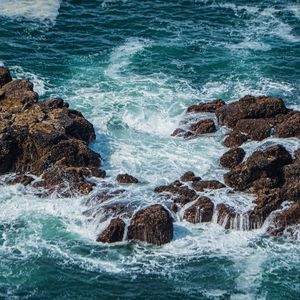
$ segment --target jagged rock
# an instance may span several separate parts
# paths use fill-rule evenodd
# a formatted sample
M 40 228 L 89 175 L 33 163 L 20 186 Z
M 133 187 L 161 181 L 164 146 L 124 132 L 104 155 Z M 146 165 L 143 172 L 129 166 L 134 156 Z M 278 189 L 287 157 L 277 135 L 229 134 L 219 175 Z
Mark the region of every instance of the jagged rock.
M 12 81 L 12 79 L 9 69 L 8 69 L 4 67 L 0 67 L 0 88 L 11 81 Z
M 271 134 L 271 130 L 274 126 L 265 119 L 240 119 L 242 120 L 238 120 L 234 129 L 248 136 L 248 138 L 252 139 L 253 140 L 260 141 L 264 139 L 269 137 Z
M 228 134 L 224 140 L 223 145 L 230 148 L 237 147 L 238 147 L 248 140 L 249 140 L 249 136 L 236 130 L 234 130 Z
M 277 214 L 273 220 L 273 225 L 268 228 L 268 232 L 274 236 L 278 236 L 282 235 L 285 231 L 291 235 L 293 236 L 294 232 L 294 228 L 293 227 L 300 224 L 300 203 L 296 201 L 290 208 L 286 209 L 281 212 Z
M 189 128 L 186 130 L 184 130 L 180 128 L 176 129 L 171 135 L 172 136 L 181 136 L 187 139 L 194 138 L 200 135 L 205 134 L 212 133 L 216 131 L 216 127 L 214 121 L 211 119 L 204 119 L 206 120 L 201 120 L 196 123 L 191 124 Z
M 117 219 L 112 219 L 108 227 L 98 236 L 97 241 L 99 242 L 106 243 L 110 243 L 119 242 L 123 240 L 123 238 L 125 230 L 125 224 L 123 220 L 119 218 L 115 218 Z
M 293 113 L 288 115 L 286 119 L 285 119 L 280 123 L 275 126 L 275 136 L 278 137 L 282 138 L 295 137 L 300 137 L 300 112 L 295 112 Z
M 89 192 L 94 184 L 85 179 L 92 176 L 105 177 L 105 172 L 99 169 L 101 162 L 100 155 L 89 149 L 87 144 L 95 138 L 95 133 L 92 124 L 87 121 L 80 112 L 68 108 L 68 104 L 58 97 L 39 103 L 38 94 L 33 91 L 33 84 L 27 80 L 11 80 L 9 72 L 0 67 L 0 82 L 5 84 L 1 86 L 0 107 L 0 175 L 14 170 L 17 176 L 14 182 L 21 181 L 24 185 L 33 182 L 23 177 L 28 173 L 37 176 L 41 176 L 43 180 L 33 184 L 38 187 L 43 187 L 51 191 L 62 191 L 65 195 L 80 192 L 85 194 Z
M 264 96 L 255 97 L 250 95 L 247 95 L 238 101 L 221 107 L 217 109 L 216 114 L 221 125 L 225 125 L 231 128 L 235 127 L 238 121 L 242 119 L 250 119 L 269 118 L 274 116 L 278 114 L 286 114 L 287 110 L 282 99 L 272 97 Z
M 183 218 L 189 222 L 192 223 L 210 222 L 212 219 L 214 207 L 214 206 L 213 202 L 207 197 L 203 196 L 198 198 L 194 204 L 185 210 Z
M 183 182 L 188 182 L 197 181 L 201 180 L 201 178 L 197 176 L 195 176 L 195 174 L 193 172 L 189 171 L 187 172 L 182 176 L 180 177 L 180 181 Z
M 190 106 L 187 110 L 188 113 L 193 112 L 214 112 L 219 108 L 225 105 L 225 103 L 223 100 L 219 99 L 218 99 L 208 103 L 201 103 L 194 105 Z
M 156 187 L 154 191 L 157 193 L 168 193 L 169 197 L 172 198 L 175 203 L 183 205 L 196 199 L 197 195 L 195 191 L 186 186 L 183 186 L 181 182 L 177 181 L 175 181 L 175 182 L 169 185 L 162 186 Z
M 274 211 L 280 208 L 280 206 L 284 200 L 281 193 L 280 189 L 264 189 L 259 192 L 257 199 L 254 202 L 256 205 L 254 209 L 249 212 L 249 229 L 256 229 L 261 227 L 268 216 Z
M 136 213 L 133 217 L 128 228 L 128 240 L 134 240 L 143 241 L 151 244 L 160 245 L 168 243 L 172 240 L 173 236 L 173 222 L 172 218 L 170 214 L 162 205 L 156 204 L 141 210 Z
M 222 167 L 231 169 L 235 167 L 242 162 L 244 158 L 246 153 L 245 152 L 242 148 L 233 148 L 235 149 L 231 149 L 225 153 L 224 153 L 220 159 L 220 164 Z
M 235 224 L 235 220 L 237 216 L 237 214 L 233 207 L 231 207 L 223 203 L 219 204 L 218 204 L 216 208 L 217 214 L 217 223 L 224 227 L 226 229 L 233 229 Z
M 135 184 L 139 182 L 136 178 L 128 174 L 119 174 L 116 179 L 117 181 L 118 182 L 122 184 L 133 184 L 133 183 Z
M 192 187 L 197 191 L 201 192 L 205 190 L 206 189 L 217 189 L 224 188 L 225 186 L 224 184 L 216 180 L 203 180 L 201 181 L 197 181 L 192 183 Z
M 292 163 L 292 158 L 288 151 L 284 147 L 280 145 L 276 145 L 268 148 L 263 151 L 256 151 L 244 162 L 240 164 L 233 169 L 231 171 L 224 175 L 224 180 L 227 185 L 235 189 L 241 191 L 252 188 L 254 192 L 263 188 L 274 188 L 282 184 L 283 179 L 283 175 L 282 170 L 283 166 Z

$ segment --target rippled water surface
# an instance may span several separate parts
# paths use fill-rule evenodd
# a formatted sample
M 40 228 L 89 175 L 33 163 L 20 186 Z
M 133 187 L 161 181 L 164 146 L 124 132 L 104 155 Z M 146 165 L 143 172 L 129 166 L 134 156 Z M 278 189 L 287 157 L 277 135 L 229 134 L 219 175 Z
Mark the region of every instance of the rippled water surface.
M 97 139 L 91 147 L 102 155 L 109 182 L 119 173 L 127 172 L 139 178 L 143 183 L 129 188 L 117 201 L 134 201 L 142 207 L 160 201 L 153 192 L 154 186 L 176 179 L 186 171 L 191 170 L 206 179 L 221 179 L 224 171 L 218 167 L 218 159 L 225 150 L 221 143 L 224 131 L 196 140 L 184 141 L 169 136 L 181 120 L 188 105 L 220 98 L 231 102 L 246 94 L 267 94 L 283 98 L 289 107 L 300 107 L 300 1 L 196 1 L 150 1 L 0 0 L 0 61 L 11 69 L 15 78 L 29 78 L 42 99 L 60 95 L 95 125 Z M 172 242 L 162 247 L 156 247 L 140 244 L 122 243 L 108 246 L 94 242 L 96 235 L 106 224 L 88 223 L 86 217 L 85 198 L 60 199 L 54 198 L 40 199 L 22 185 L 10 186 L 0 184 L 0 298 L 7 299 L 300 299 L 300 241 L 268 238 L 264 233 L 265 228 L 249 232 L 233 230 L 229 232 L 216 224 L 191 225 L 179 220 L 175 224 L 175 236 Z M 231 199 L 223 193 L 210 195 L 216 201 L 231 202 L 231 206 L 246 207 L 252 200 L 242 193 L 238 199 Z M 297 140 L 288 140 L 284 143 L 292 150 L 300 146 Z M 244 146 L 249 153 L 260 144 L 252 142 Z

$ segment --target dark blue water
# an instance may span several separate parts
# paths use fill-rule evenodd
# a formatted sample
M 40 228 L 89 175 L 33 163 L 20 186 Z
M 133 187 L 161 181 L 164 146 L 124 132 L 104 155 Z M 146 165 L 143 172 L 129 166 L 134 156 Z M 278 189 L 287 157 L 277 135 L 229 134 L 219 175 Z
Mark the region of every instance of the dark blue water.
M 33 81 L 41 99 L 59 95 L 82 112 L 95 126 L 98 140 L 91 146 L 102 155 L 104 167 L 109 175 L 105 182 L 112 182 L 117 173 L 127 172 L 139 178 L 144 183 L 131 188 L 117 201 L 134 201 L 142 206 L 160 201 L 152 191 L 154 186 L 177 178 L 189 169 L 201 176 L 222 180 L 223 171 L 218 167 L 218 159 L 225 149 L 222 145 L 223 131 L 199 140 L 184 141 L 170 137 L 170 133 L 177 127 L 188 105 L 217 98 L 233 101 L 246 94 L 267 94 L 283 98 L 289 107 L 300 107 L 300 1 L 158 1 L 0 0 L 0 61 L 11 69 L 15 78 L 27 78 Z M 190 225 L 179 219 L 175 224 L 175 238 L 170 244 L 160 247 L 127 243 L 108 246 L 94 242 L 97 235 L 108 223 L 88 222 L 85 212 L 85 198 L 61 199 L 54 198 L 38 199 L 31 190 L 19 185 L 13 186 L 0 185 L 0 299 L 11 299 L 300 299 L 300 257 L 299 242 L 286 239 L 274 240 L 264 235 L 265 228 L 250 232 L 234 230 L 228 232 L 216 224 Z M 242 210 L 249 206 L 252 199 L 242 194 L 235 199 L 216 193 L 210 197 L 216 202 L 226 202 Z M 300 146 L 297 140 L 287 140 L 285 146 L 292 148 Z M 259 144 L 251 143 L 244 146 L 247 151 L 253 151 Z M 98 189 L 104 184 L 99 182 Z

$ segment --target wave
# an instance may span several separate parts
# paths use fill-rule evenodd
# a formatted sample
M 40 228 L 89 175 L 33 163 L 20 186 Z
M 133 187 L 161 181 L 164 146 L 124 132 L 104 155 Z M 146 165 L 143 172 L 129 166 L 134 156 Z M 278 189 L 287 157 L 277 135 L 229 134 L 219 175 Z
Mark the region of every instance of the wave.
M 53 0 L 49 1 L 45 0 L 0 0 L 0 16 L 9 17 L 9 18 L 18 17 L 22 17 L 26 18 L 35 19 L 42 21 L 46 20 L 55 21 L 55 20 L 59 13 L 60 4 L 60 0 Z

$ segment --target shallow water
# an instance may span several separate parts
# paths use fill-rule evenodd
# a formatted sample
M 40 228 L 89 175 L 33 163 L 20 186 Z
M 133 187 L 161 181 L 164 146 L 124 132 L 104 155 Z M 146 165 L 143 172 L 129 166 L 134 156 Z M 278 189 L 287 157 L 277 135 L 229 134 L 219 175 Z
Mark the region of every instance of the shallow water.
M 92 148 L 101 154 L 104 168 L 110 176 L 105 180 L 111 183 L 118 173 L 127 172 L 139 178 L 143 184 L 131 187 L 117 201 L 133 201 L 142 207 L 160 201 L 152 191 L 155 186 L 176 179 L 189 169 L 206 179 L 222 179 L 223 170 L 218 167 L 218 159 L 225 150 L 221 143 L 224 131 L 196 140 L 184 141 L 169 136 L 182 119 L 187 105 L 220 98 L 231 102 L 246 94 L 267 94 L 283 98 L 289 107 L 300 107 L 300 1 L 200 1 L 134 1 L 24 0 L 14 1 L 0 0 L 0 61 L 10 68 L 15 78 L 27 78 L 33 81 L 41 99 L 57 96 L 63 97 L 72 107 L 80 110 L 95 126 L 97 138 Z M 160 247 L 125 242 L 108 246 L 94 242 L 96 235 L 107 223 L 88 222 L 85 212 L 87 198 L 58 199 L 54 197 L 42 200 L 22 186 L 8 186 L 0 184 L 0 298 L 13 299 L 300 299 L 300 255 L 299 240 L 272 239 L 264 235 L 265 228 L 249 232 L 234 230 L 229 232 L 216 224 L 191 225 L 179 220 L 175 224 L 175 238 L 170 244 Z M 227 196 L 226 191 L 210 195 L 216 202 L 225 201 L 242 210 L 248 208 L 252 200 L 242 193 L 236 200 Z M 257 147 L 264 147 L 264 143 L 250 142 L 243 147 L 250 153 Z M 292 150 L 300 146 L 298 140 L 289 139 L 283 142 Z M 278 142 L 270 139 L 269 143 Z

